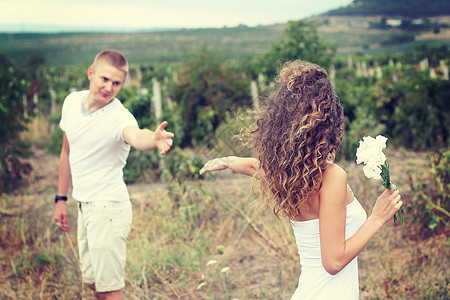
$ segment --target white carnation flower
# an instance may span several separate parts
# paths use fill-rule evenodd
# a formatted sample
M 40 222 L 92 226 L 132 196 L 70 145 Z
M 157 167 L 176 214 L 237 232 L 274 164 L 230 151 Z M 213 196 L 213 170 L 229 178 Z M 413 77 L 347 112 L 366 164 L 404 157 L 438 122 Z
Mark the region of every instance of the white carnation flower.
M 381 179 L 381 169 L 377 166 L 379 165 L 368 164 L 363 167 L 363 171 L 366 177 L 376 179 L 376 180 Z
M 386 143 L 388 139 L 385 137 L 381 135 L 378 135 L 375 140 L 376 140 L 376 143 L 380 150 L 382 150 L 386 148 Z
M 369 136 L 363 138 L 363 141 L 361 141 L 356 153 L 357 159 L 358 164 L 362 163 L 367 164 L 377 165 L 379 166 L 384 164 L 386 160 L 386 157 L 382 151 L 386 146 L 387 138 L 383 137 L 384 136 L 379 136 L 375 139 Z
M 369 159 L 368 164 L 373 164 L 379 166 L 385 163 L 386 159 L 386 157 L 382 151 L 377 150 L 368 151 L 370 156 Z
M 362 163 L 364 164 L 363 171 L 366 177 L 376 179 L 381 179 L 381 171 L 380 167 L 386 163 L 386 157 L 382 150 L 386 148 L 386 144 L 387 138 L 383 136 L 379 135 L 375 138 L 368 136 L 364 137 L 362 141 L 360 141 L 359 146 L 356 153 L 357 160 L 355 161 L 359 164 Z

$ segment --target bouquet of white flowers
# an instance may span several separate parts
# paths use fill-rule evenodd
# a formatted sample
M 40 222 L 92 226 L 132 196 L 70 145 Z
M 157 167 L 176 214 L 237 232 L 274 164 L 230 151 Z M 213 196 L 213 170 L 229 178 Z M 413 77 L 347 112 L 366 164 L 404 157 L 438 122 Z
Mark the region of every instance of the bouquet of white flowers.
M 383 178 L 383 185 L 386 189 L 391 188 L 396 189 L 396 187 L 391 183 L 390 178 L 389 166 L 386 162 L 386 157 L 382 150 L 386 148 L 387 138 L 383 136 L 379 135 L 375 138 L 368 136 L 364 137 L 359 146 L 356 153 L 357 159 L 357 164 L 364 163 L 363 172 L 367 178 L 372 178 L 377 180 Z M 400 223 L 404 223 L 403 216 L 401 209 L 398 212 L 398 218 Z M 394 215 L 394 222 L 397 218 L 397 215 Z

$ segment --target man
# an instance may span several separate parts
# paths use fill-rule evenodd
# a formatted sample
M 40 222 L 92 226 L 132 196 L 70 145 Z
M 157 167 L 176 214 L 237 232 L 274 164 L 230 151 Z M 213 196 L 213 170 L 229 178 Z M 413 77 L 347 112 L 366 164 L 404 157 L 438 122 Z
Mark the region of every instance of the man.
M 171 147 L 173 134 L 164 130 L 168 122 L 163 122 L 153 131 L 139 128 L 135 119 L 116 97 L 124 82 L 128 71 L 128 62 L 122 54 L 114 50 L 106 50 L 99 53 L 87 73 L 89 81 L 89 90 L 71 93 L 66 98 L 63 105 L 60 126 L 64 133 L 60 159 L 58 192 L 56 198 L 55 221 L 59 224 L 62 231 L 68 232 L 67 192 L 71 183 L 73 187 L 72 195 L 79 203 L 77 235 L 83 281 L 94 290 L 98 299 L 123 299 L 124 277 L 124 270 L 126 258 L 126 243 L 131 226 L 132 212 L 128 191 L 123 180 L 123 168 L 130 150 L 130 145 L 139 150 L 147 151 L 158 148 L 163 156 Z

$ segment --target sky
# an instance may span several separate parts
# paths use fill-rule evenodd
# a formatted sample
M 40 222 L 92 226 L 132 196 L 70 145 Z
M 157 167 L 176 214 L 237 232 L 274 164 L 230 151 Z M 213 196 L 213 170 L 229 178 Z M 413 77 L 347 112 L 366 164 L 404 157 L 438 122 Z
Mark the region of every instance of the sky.
M 154 28 L 209 28 L 234 27 L 240 25 L 254 26 L 284 23 L 290 20 L 297 20 L 323 13 L 329 10 L 350 4 L 353 0 L 146 0 L 13 0 L 0 0 L 0 31 L 64 31 L 68 28 L 77 28 L 88 31 L 97 28 L 127 31 Z

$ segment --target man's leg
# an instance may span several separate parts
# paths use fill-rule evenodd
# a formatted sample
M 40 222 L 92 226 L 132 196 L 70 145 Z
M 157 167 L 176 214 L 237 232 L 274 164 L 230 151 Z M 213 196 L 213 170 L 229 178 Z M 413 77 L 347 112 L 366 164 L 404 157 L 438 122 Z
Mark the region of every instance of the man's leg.
M 97 299 L 102 300 L 124 300 L 123 290 L 119 290 L 119 291 L 106 292 L 102 293 L 96 292 L 96 295 Z
M 89 204 L 79 202 L 78 209 L 77 232 L 77 239 L 80 261 L 81 268 L 81 272 L 84 284 L 90 288 L 95 292 L 94 274 L 91 260 L 89 250 L 87 235 L 87 230 L 85 222 L 85 217 L 83 213 L 83 209 Z
M 124 274 L 126 259 L 126 245 L 131 226 L 132 215 L 131 202 L 93 202 L 83 212 L 86 217 L 87 229 L 87 235 L 89 242 L 89 251 L 93 267 L 95 283 L 96 295 L 99 299 L 123 299 L 123 289 L 125 285 Z
M 122 300 L 124 299 L 123 290 L 108 292 L 101 293 L 97 292 L 96 291 L 95 285 L 94 283 L 92 284 L 86 284 L 86 286 L 93 290 L 96 297 L 96 299 L 107 300 L 113 300 L 117 299 Z

